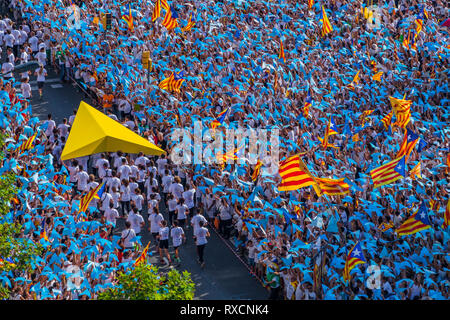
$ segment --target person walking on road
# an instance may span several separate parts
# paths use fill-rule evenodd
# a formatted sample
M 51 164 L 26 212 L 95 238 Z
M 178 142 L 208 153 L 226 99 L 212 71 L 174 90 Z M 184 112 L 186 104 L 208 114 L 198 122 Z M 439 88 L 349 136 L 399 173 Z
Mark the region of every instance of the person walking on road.
M 210 233 L 206 227 L 204 227 L 204 223 L 205 222 L 201 221 L 199 223 L 199 227 L 195 233 L 194 234 L 196 241 L 198 258 L 198 262 L 199 262 L 202 268 L 204 268 L 205 264 L 204 257 L 204 250 L 207 243 L 207 237 L 210 237 Z
M 185 239 L 185 234 L 183 228 L 180 227 L 177 220 L 173 220 L 173 226 L 171 230 L 170 234 L 172 238 L 172 243 L 174 250 L 174 258 L 175 262 L 180 263 L 179 252 L 179 248 Z
M 37 76 L 37 80 L 39 95 L 39 99 L 42 100 L 43 94 L 43 89 L 45 81 L 45 77 L 47 76 L 47 70 L 45 69 L 43 64 L 40 64 L 39 69 L 38 67 L 35 71 L 35 75 Z
M 159 232 L 157 236 L 157 238 L 159 242 L 159 252 L 161 263 L 165 262 L 164 261 L 164 258 L 167 258 L 167 262 L 170 266 L 171 262 L 172 264 L 171 259 L 168 250 L 169 229 L 167 225 L 167 221 L 163 220 L 160 223 L 160 227 Z

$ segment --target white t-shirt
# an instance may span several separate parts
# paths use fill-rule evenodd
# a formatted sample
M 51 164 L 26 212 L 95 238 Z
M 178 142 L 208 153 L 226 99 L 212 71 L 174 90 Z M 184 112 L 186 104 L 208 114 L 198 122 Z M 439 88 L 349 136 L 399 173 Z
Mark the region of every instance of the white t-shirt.
M 47 126 L 47 127 L 45 131 L 45 134 L 48 136 L 52 135 L 53 131 L 53 130 L 56 126 L 56 124 L 54 120 L 47 120 L 43 123 L 48 125 Z M 82 167 L 85 168 L 87 167 Z
M 176 210 L 177 204 L 177 200 L 175 199 L 172 199 L 168 200 L 168 210 L 172 212 Z
M 112 195 L 110 193 L 104 192 L 102 195 L 101 200 L 100 198 L 101 204 L 101 210 L 106 211 L 108 209 L 109 209 L 110 202 L 113 200 Z
M 35 57 L 38 61 L 38 63 L 43 65 L 46 66 L 46 54 L 47 53 L 39 51 L 41 52 L 38 52 L 35 56 Z
M 194 206 L 194 201 L 195 189 L 191 189 L 189 190 L 185 190 L 187 191 L 183 192 L 183 198 L 185 199 L 185 203 L 189 209 L 193 208 Z
M 142 210 L 142 206 L 144 199 L 142 195 L 140 193 L 139 195 L 133 194 L 135 195 L 132 195 L 131 199 L 134 201 L 136 206 L 139 211 Z
M 182 205 L 178 205 L 176 206 L 177 218 L 178 220 L 182 219 L 186 219 L 186 212 L 188 209 L 188 207 L 184 204 Z
M 135 231 L 131 228 L 130 229 L 126 229 L 122 231 L 121 238 L 124 238 L 124 247 L 127 248 L 132 248 L 133 244 L 134 243 L 130 240 L 136 237 L 136 235 Z
M 173 194 L 176 199 L 178 199 L 182 197 L 182 194 L 184 190 L 183 186 L 179 183 L 172 183 L 169 188 L 169 192 Z
M 170 187 L 173 182 L 173 178 L 174 179 L 172 175 L 166 175 L 168 176 L 163 176 L 162 179 L 163 191 L 164 193 L 168 193 Z
M 128 215 L 127 222 L 128 220 L 131 224 L 131 228 L 136 232 L 134 233 L 139 234 L 141 231 L 141 223 L 145 222 L 144 221 L 143 217 L 139 214 L 134 214 L 136 213 L 132 212 Z
M 120 188 L 121 197 L 121 201 L 130 201 L 131 199 L 131 191 L 129 186 L 127 186 L 121 185 Z
M 112 177 L 112 178 L 108 180 L 107 185 L 109 188 L 110 192 L 111 192 L 113 187 L 115 187 L 118 192 L 121 184 L 120 179 L 116 177 Z
M 9 78 L 13 76 L 12 72 L 10 72 L 14 69 L 14 65 L 8 62 L 4 62 L 2 65 L 2 72 L 4 73 L 4 77 L 5 77 Z
M 140 166 L 138 165 L 143 165 L 145 168 L 146 164 L 150 161 L 148 158 L 144 156 L 139 156 L 141 157 L 136 158 L 135 163 L 135 165 Z
M 69 125 L 62 123 L 57 126 L 59 127 L 57 127 L 59 131 L 62 136 L 66 137 L 68 133 L 68 129 L 71 127 Z
M 195 238 L 196 236 L 196 245 L 203 245 L 207 243 L 207 239 L 206 238 L 208 231 L 208 229 L 204 227 L 199 227 L 194 233 Z
M 169 236 L 169 229 L 167 226 L 165 227 L 160 228 L 159 232 L 160 240 L 168 240 Z
M 152 199 L 148 201 L 148 213 L 151 214 L 154 212 L 154 208 L 158 206 L 159 203 L 157 199 Z
M 105 210 L 105 215 L 106 221 L 112 223 L 115 227 L 116 223 L 116 219 L 119 218 L 119 214 L 117 210 L 113 208 L 109 208 Z
M 79 169 L 76 165 L 76 167 L 69 166 L 68 169 L 70 178 L 70 182 L 73 183 L 75 183 L 77 180 L 76 176 L 79 170 Z
M 23 97 L 27 99 L 31 97 L 31 87 L 29 83 L 27 83 L 23 82 L 22 84 L 21 82 L 21 92 L 23 96 Z
M 33 36 L 28 39 L 28 43 L 29 43 L 32 50 L 34 52 L 38 51 L 38 38 L 35 36 Z
M 119 175 L 120 173 L 120 178 L 121 180 L 125 179 L 128 180 L 131 172 L 131 170 L 130 166 L 126 165 L 121 165 L 118 170 Z
M 179 226 L 171 229 L 171 235 L 174 248 L 175 247 L 181 246 L 184 233 L 183 229 Z
M 47 71 L 44 67 L 41 72 L 40 68 L 38 68 L 34 71 L 37 73 L 37 82 L 45 82 L 45 76 L 47 75 Z
M 76 174 L 77 186 L 78 190 L 84 190 L 86 189 L 89 178 L 89 176 L 86 171 L 81 171 Z
M 165 169 L 165 165 L 167 164 L 167 159 L 160 158 L 156 160 L 156 162 L 158 169 L 159 174 L 161 175 L 163 174 Z
M 202 222 L 205 223 L 207 222 L 206 218 L 202 215 L 200 214 L 196 214 L 193 218 L 192 216 L 191 223 L 193 224 L 194 228 L 194 234 L 199 227 L 200 229 L 200 224 L 199 226 L 200 221 L 204 221 Z
M 151 233 L 158 233 L 160 229 L 160 222 L 164 219 L 161 213 L 157 214 L 153 213 L 149 215 L 148 220 L 150 223 L 150 229 Z

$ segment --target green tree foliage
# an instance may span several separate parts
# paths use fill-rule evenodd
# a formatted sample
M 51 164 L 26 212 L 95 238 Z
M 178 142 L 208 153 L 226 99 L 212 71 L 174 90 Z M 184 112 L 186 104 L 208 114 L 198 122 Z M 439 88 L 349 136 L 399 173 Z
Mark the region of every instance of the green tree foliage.
M 16 176 L 11 171 L 0 176 L 0 259 L 3 259 L 0 263 L 0 274 L 11 271 L 29 271 L 33 268 L 31 263 L 36 256 L 40 255 L 42 251 L 42 247 L 39 243 L 35 243 L 23 236 L 22 231 L 23 227 L 18 223 L 11 222 L 5 217 L 11 209 L 11 201 L 17 192 L 16 181 Z M 4 287 L 0 283 L 0 299 L 8 298 L 9 292 L 8 288 Z M 0 133 L 0 150 L 1 148 L 0 161 L 3 157 L 3 149 L 5 136 Z M 11 264 L 5 260 L 10 259 L 14 262 Z
M 195 285 L 187 271 L 181 273 L 177 270 L 173 269 L 165 275 L 160 273 L 155 266 L 147 264 L 141 264 L 125 272 L 119 273 L 117 277 L 117 283 L 114 288 L 110 288 L 99 294 L 98 299 L 101 300 L 192 300 L 194 296 Z

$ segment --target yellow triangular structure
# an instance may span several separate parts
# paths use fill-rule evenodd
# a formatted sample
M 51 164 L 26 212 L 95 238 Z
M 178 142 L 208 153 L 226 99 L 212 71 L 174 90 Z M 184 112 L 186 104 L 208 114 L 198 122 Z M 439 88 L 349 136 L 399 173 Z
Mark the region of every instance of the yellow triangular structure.
M 142 152 L 147 155 L 161 155 L 164 151 L 137 134 L 103 113 L 97 110 L 83 101 L 82 100 L 73 123 L 67 142 L 61 155 L 61 160 L 65 160 L 103 152 L 112 152 L 121 151 L 127 153 L 137 153 Z

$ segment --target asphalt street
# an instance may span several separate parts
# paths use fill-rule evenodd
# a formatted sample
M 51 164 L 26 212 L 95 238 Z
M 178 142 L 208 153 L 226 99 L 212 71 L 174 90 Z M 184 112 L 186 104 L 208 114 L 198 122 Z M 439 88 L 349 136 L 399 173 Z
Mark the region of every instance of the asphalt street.
M 205 250 L 205 268 L 201 268 L 197 261 L 196 247 L 192 238 L 192 227 L 186 231 L 188 242 L 179 248 L 181 263 L 175 268 L 181 271 L 187 270 L 191 276 L 196 285 L 195 299 L 208 300 L 244 300 L 267 299 L 268 291 L 262 286 L 258 280 L 251 276 L 247 268 L 238 258 L 233 251 L 233 245 L 220 238 L 215 231 L 211 230 L 214 226 L 208 226 L 211 236 Z M 31 75 L 30 82 L 32 89 L 32 108 L 34 115 L 43 120 L 47 119 L 47 114 L 51 113 L 54 120 L 58 124 L 71 115 L 74 109 L 77 109 L 81 100 L 90 102 L 82 92 L 78 92 L 76 87 L 70 84 L 60 82 L 57 75 L 51 68 L 47 67 L 48 75 L 44 86 L 43 99 L 39 99 L 35 77 Z M 141 235 L 143 246 L 147 245 L 148 241 L 152 240 L 150 248 L 153 253 L 149 261 L 164 270 L 168 270 L 167 266 L 160 264 L 154 241 L 151 239 L 151 235 L 148 231 L 148 216 L 145 206 L 142 215 L 147 225 Z M 160 211 L 167 221 L 167 212 L 165 205 L 161 203 Z M 124 223 L 122 218 L 118 222 L 119 231 L 123 229 Z

